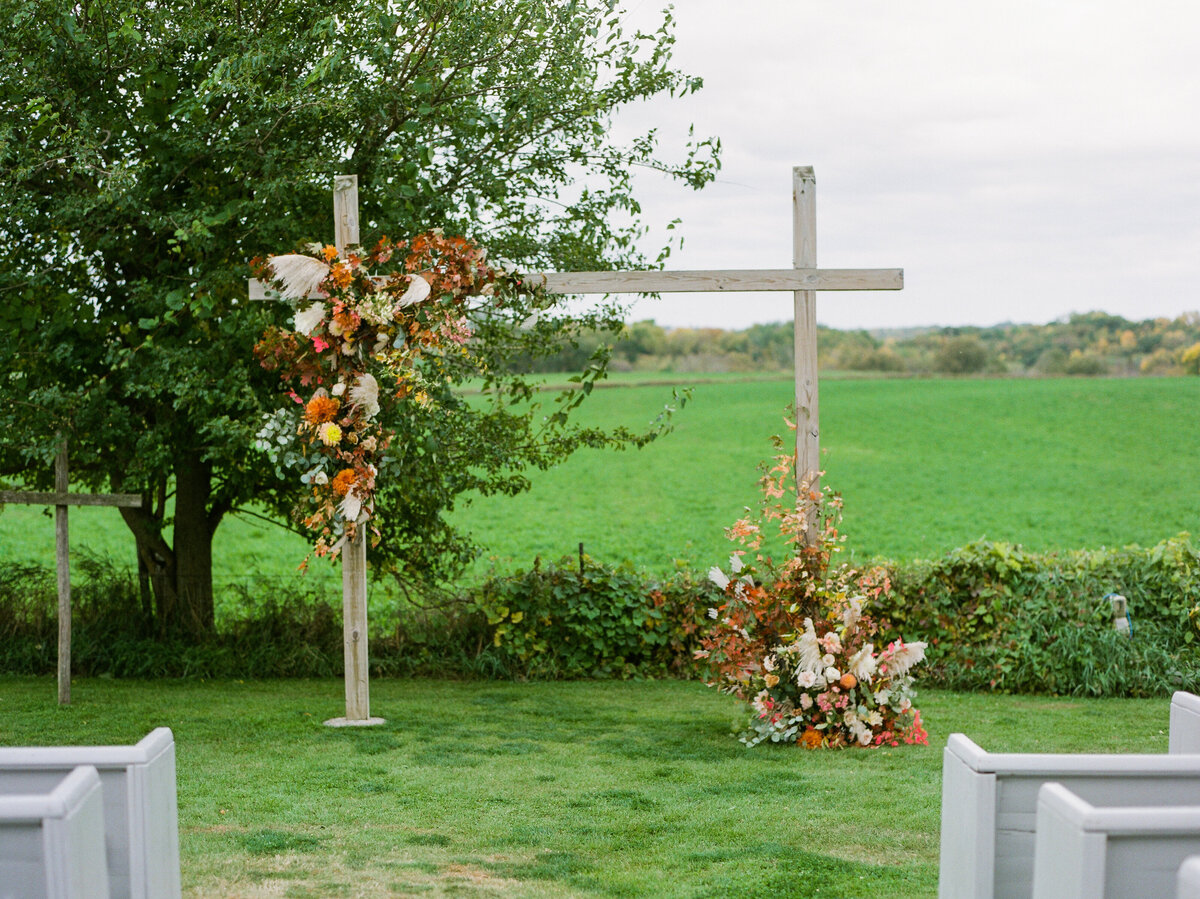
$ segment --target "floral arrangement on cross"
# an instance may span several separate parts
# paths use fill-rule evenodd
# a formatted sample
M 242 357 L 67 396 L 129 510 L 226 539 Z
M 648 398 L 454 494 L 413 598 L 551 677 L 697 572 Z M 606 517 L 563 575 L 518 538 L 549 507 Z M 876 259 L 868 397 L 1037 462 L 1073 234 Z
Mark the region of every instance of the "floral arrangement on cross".
M 264 368 L 279 374 L 291 403 L 266 417 L 255 445 L 272 460 L 281 477 L 297 476 L 306 489 L 305 498 L 295 516 L 315 537 L 314 554 L 334 558 L 375 515 L 376 483 L 394 460 L 388 451 L 396 437 L 383 423 L 391 406 L 409 401 L 426 407 L 434 402 L 431 375 L 449 353 L 470 355 L 470 298 L 502 305 L 511 295 L 540 291 L 515 274 L 488 265 L 485 250 L 465 239 L 431 231 L 397 243 L 384 236 L 369 251 L 353 245 L 340 252 L 333 246 L 307 244 L 302 252 L 254 259 L 250 265 L 256 277 L 274 287 L 293 307 L 293 329 L 271 327 L 256 345 L 254 353 Z
M 723 592 L 724 602 L 708 610 L 712 624 L 695 655 L 706 663 L 708 682 L 748 703 L 748 724 L 740 739 L 750 747 L 765 741 L 794 743 L 809 749 L 927 743 L 927 735 L 913 701 L 911 669 L 923 660 L 926 644 L 894 638 L 885 642 L 878 636 L 882 626 L 869 615 L 871 600 L 891 590 L 885 569 L 862 570 L 832 563 L 846 538 L 838 532 L 843 504 L 839 495 L 803 482 L 795 493 L 795 455 L 779 455 L 760 481 L 764 499 L 758 516 L 747 515 L 726 531 L 737 546 L 730 559 L 729 572 L 714 566 L 708 576 Z M 772 532 L 787 561 L 776 565 L 769 552 L 768 535 Z M 822 529 L 816 540 L 807 539 L 813 521 Z M 779 500 L 794 494 L 802 499 L 797 505 L 786 505 Z

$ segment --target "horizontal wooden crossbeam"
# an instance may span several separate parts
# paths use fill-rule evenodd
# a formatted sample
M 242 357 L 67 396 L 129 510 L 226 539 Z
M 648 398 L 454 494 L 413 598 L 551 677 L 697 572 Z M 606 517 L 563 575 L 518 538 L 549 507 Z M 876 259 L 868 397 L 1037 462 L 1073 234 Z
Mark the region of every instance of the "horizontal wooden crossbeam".
M 840 290 L 899 290 L 903 288 L 903 269 L 830 269 L 794 268 L 774 270 L 657 271 L 530 273 L 531 278 L 544 277 L 547 292 L 558 294 L 643 293 L 746 291 L 751 292 L 812 290 L 817 291 Z
M 139 495 L 119 494 L 85 494 L 61 492 L 44 493 L 38 492 L 0 491 L 0 504 L 20 504 L 64 506 L 107 506 L 137 508 L 142 507 L 142 499 Z
M 528 278 L 543 280 L 548 292 L 554 294 L 599 294 L 697 292 L 760 292 L 896 290 L 903 289 L 903 269 L 833 269 L 793 268 L 776 270 L 642 271 L 614 271 L 547 273 L 529 273 Z M 278 299 L 278 294 L 260 281 L 250 280 L 249 295 L 252 300 Z

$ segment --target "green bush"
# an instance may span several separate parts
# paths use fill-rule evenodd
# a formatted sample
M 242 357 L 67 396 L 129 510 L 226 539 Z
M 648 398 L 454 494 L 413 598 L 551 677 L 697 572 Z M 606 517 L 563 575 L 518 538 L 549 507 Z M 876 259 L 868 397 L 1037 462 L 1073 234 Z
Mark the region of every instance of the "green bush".
M 373 676 L 428 674 L 446 677 L 586 677 L 690 675 L 702 621 L 715 593 L 712 585 L 685 572 L 664 580 L 588 560 L 582 575 L 565 560 L 560 564 L 493 578 L 463 594 L 429 598 L 372 621 L 369 664 Z M 273 586 L 268 600 L 245 591 L 231 606 L 241 610 L 220 620 L 215 637 L 202 642 L 160 638 L 153 630 L 154 616 L 143 607 L 133 574 L 100 560 L 85 559 L 76 564 L 73 587 L 72 666 L 75 675 L 141 678 L 184 677 L 329 677 L 343 671 L 343 638 L 340 610 L 304 582 Z M 56 670 L 57 642 L 56 588 L 54 572 L 34 566 L 0 564 L 0 673 L 49 674 Z
M 491 630 L 492 644 L 510 672 L 528 677 L 626 677 L 637 674 L 691 674 L 693 655 L 708 607 L 716 603 L 717 590 L 708 582 L 684 571 L 667 581 L 654 581 L 630 567 L 611 567 L 590 561 L 576 569 L 569 557 L 552 566 L 535 565 L 530 571 L 488 579 L 472 597 Z
M 888 631 L 930 644 L 920 683 L 955 689 L 1093 696 L 1151 696 L 1183 688 L 1200 692 L 1200 554 L 1186 534 L 1151 547 L 1037 554 L 1003 543 L 975 542 L 937 560 L 890 567 L 891 594 L 881 593 L 874 604 Z M 717 589 L 701 575 L 682 570 L 667 580 L 586 559 L 582 573 L 571 558 L 490 579 L 475 588 L 421 605 L 414 602 L 372 620 L 370 668 L 374 676 L 434 675 L 441 677 L 526 678 L 696 676 L 693 655 L 708 627 L 707 609 L 721 604 Z M 86 557 L 76 562 L 73 589 L 73 669 L 77 675 L 132 677 L 323 677 L 340 675 L 343 663 L 341 611 L 305 583 L 273 588 L 269 599 L 247 592 L 219 624 L 217 637 L 202 643 L 159 640 L 131 573 Z M 0 673 L 51 674 L 56 668 L 57 628 L 54 572 L 11 562 L 0 566 Z M 1126 595 L 1135 628 L 1131 639 L 1114 631 L 1106 593 Z
M 924 682 L 955 689 L 1050 693 L 1089 696 L 1157 696 L 1179 689 L 1195 690 L 1200 682 L 1200 557 L 1186 534 L 1147 548 L 1033 554 L 1005 543 L 976 542 L 932 562 L 892 569 L 893 592 L 880 610 L 909 639 L 923 639 L 930 644 Z M 1128 598 L 1134 629 L 1131 639 L 1114 631 L 1107 593 L 1119 592 Z

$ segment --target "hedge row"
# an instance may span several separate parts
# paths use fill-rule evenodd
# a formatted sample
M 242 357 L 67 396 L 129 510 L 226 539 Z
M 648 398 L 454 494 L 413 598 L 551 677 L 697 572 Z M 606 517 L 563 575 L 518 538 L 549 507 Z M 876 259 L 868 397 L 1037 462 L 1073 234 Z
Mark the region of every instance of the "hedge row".
M 956 689 L 1097 696 L 1147 696 L 1200 687 L 1200 553 L 1185 533 L 1153 547 L 1037 554 L 1003 543 L 978 542 L 951 552 L 939 560 L 892 568 L 893 593 L 882 611 L 907 639 L 922 639 L 931 643 L 924 682 Z M 1109 593 L 1126 596 L 1134 633 L 1129 638 L 1114 630 Z
M 928 660 L 919 682 L 956 689 L 1103 696 L 1147 696 L 1200 687 L 1200 554 L 1185 534 L 1150 548 L 1035 554 L 1007 544 L 979 542 L 954 551 L 938 560 L 889 567 L 893 590 L 877 610 L 892 632 L 929 642 Z M 389 621 L 376 621 L 371 640 L 371 668 L 375 674 L 511 678 L 695 676 L 693 653 L 719 592 L 702 576 L 684 570 L 666 579 L 590 561 L 580 570 L 571 559 L 490 580 L 431 609 L 406 609 Z M 85 559 L 74 587 L 73 662 L 77 674 L 128 677 L 255 677 L 332 676 L 342 671 L 341 617 L 326 598 L 300 591 L 266 600 L 247 595 L 241 605 L 254 611 L 222 621 L 214 639 L 198 645 L 157 637 L 131 575 Z M 0 673 L 45 674 L 55 671 L 56 628 L 53 572 L 28 566 L 0 564 Z M 1132 638 L 1114 631 L 1107 593 L 1126 595 L 1133 620 Z

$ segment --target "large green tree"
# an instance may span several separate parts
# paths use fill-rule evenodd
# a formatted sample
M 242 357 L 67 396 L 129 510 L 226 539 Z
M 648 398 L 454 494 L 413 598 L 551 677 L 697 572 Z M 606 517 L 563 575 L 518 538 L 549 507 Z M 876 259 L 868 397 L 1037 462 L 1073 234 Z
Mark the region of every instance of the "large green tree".
M 653 34 L 625 33 L 615 0 L 84 0 L 0 0 L 0 294 L 0 472 L 44 479 L 57 430 L 71 435 L 73 474 L 85 484 L 144 494 L 144 508 L 123 511 L 163 627 L 200 635 L 213 627 L 211 540 L 224 516 L 252 502 L 283 513 L 295 499 L 297 483 L 251 449 L 265 413 L 277 404 L 278 383 L 255 365 L 251 348 L 268 323 L 285 321 L 286 309 L 246 302 L 247 260 L 332 236 L 331 174 L 359 174 L 364 244 L 382 232 L 397 237 L 434 227 L 472 236 L 499 257 L 529 268 L 588 269 L 639 262 L 640 225 L 631 172 L 650 166 L 699 188 L 717 166 L 716 141 L 694 141 L 664 162 L 652 133 L 617 147 L 607 129 L 616 108 L 656 94 L 692 92 L 699 83 L 670 68 L 670 18 Z M 472 372 L 447 370 L 436 413 L 412 409 L 397 422 L 412 478 L 383 496 L 384 543 L 372 557 L 404 571 L 444 571 L 466 556 L 464 545 L 445 524 L 444 513 L 464 490 L 520 490 L 524 466 L 552 464 L 580 444 L 627 443 L 631 436 L 569 427 L 562 406 L 550 416 L 530 409 L 525 384 L 504 374 L 507 356 L 527 353 L 580 325 L 616 324 L 610 308 L 580 318 L 553 306 L 478 318 L 494 401 L 468 404 L 449 388 Z

